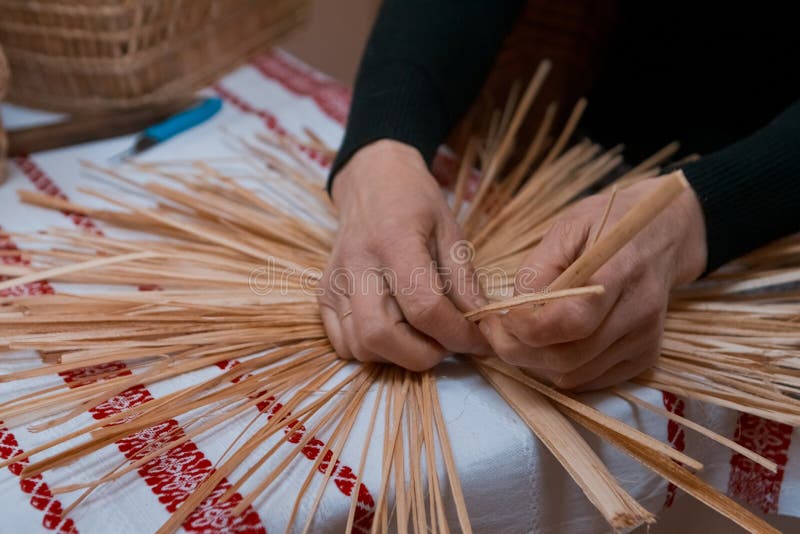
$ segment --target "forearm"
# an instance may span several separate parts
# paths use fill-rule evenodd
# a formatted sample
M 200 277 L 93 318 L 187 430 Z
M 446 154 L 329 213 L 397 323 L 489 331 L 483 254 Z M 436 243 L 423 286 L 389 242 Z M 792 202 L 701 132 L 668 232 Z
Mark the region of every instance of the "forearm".
M 369 39 L 359 70 L 345 136 L 331 171 L 329 189 L 333 177 L 359 148 L 379 139 L 394 139 L 417 148 L 429 164 L 438 146 L 472 101 L 480 88 L 503 40 L 522 4 L 522 0 L 385 0 Z
M 707 272 L 712 271 L 726 262 L 779 238 L 800 230 L 800 125 L 800 99 L 761 130 L 747 138 L 685 166 L 683 170 L 698 196 L 704 213 L 708 253 Z

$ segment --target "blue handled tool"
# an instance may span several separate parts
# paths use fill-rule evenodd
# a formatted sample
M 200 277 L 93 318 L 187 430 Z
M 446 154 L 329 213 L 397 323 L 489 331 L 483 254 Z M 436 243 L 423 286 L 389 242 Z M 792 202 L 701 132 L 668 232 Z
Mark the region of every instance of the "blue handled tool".
M 155 125 L 148 127 L 139 135 L 131 148 L 112 158 L 113 161 L 123 161 L 141 153 L 148 149 L 169 139 L 207 120 L 217 113 L 222 108 L 222 99 L 215 97 L 210 97 L 184 111 L 178 113 Z

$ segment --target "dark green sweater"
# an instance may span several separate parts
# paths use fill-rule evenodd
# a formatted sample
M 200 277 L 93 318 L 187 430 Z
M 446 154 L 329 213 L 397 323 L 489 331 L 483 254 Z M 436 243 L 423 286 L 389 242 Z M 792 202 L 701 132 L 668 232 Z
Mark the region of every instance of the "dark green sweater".
M 800 229 L 800 48 L 800 33 L 789 10 L 780 3 L 736 6 L 729 3 L 675 1 L 666 4 L 636 1 L 619 1 L 619 19 L 609 56 L 589 96 L 591 104 L 581 126 L 594 140 L 609 145 L 624 141 L 632 162 L 674 139 L 681 140 L 686 151 L 708 155 L 682 168 L 700 198 L 706 220 L 709 271 L 744 253 Z M 437 148 L 477 94 L 523 2 L 517 0 L 384 0 L 359 70 L 346 133 L 329 180 L 358 149 L 375 140 L 389 138 L 413 145 L 430 163 Z

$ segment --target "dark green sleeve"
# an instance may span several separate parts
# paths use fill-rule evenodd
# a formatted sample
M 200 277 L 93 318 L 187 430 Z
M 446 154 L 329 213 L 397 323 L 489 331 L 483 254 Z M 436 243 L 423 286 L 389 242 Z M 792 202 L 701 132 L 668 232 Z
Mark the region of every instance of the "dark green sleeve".
M 328 189 L 337 172 L 359 148 L 379 139 L 393 139 L 416 147 L 430 165 L 438 146 L 466 110 L 480 89 L 504 38 L 521 8 L 522 0 L 384 0 L 370 36 L 359 69 L 345 135 L 329 176 Z
M 684 172 L 697 194 L 703 208 L 706 227 L 708 251 L 707 272 L 711 272 L 726 262 L 779 238 L 800 230 L 800 100 L 798 100 L 769 124 L 749 137 L 683 167 Z

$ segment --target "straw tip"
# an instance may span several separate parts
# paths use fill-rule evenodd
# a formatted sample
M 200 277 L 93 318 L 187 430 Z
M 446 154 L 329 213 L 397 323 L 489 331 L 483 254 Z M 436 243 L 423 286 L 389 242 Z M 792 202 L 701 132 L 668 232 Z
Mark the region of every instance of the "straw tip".
M 602 285 L 595 285 L 591 286 L 588 286 L 586 289 L 589 294 L 601 295 L 605 294 L 605 287 Z
M 689 189 L 691 186 L 686 177 L 682 169 L 678 169 L 669 174 L 674 182 L 680 185 L 682 189 Z

